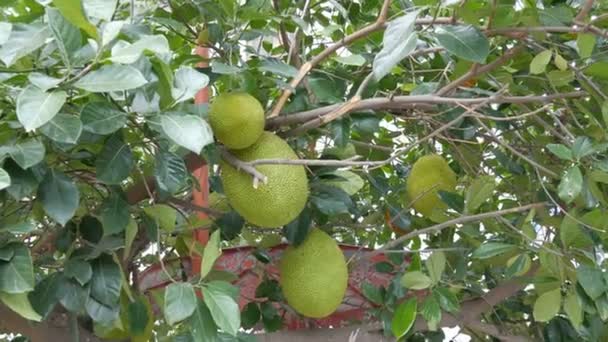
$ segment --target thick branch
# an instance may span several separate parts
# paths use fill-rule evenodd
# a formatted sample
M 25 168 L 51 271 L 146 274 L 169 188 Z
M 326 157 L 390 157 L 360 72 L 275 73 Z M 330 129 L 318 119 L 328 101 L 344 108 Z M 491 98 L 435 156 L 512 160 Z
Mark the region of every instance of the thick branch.
M 575 21 L 583 21 L 587 16 L 591 10 L 593 6 L 594 2 L 594 0 L 586 0 L 581 9 L 575 18 Z

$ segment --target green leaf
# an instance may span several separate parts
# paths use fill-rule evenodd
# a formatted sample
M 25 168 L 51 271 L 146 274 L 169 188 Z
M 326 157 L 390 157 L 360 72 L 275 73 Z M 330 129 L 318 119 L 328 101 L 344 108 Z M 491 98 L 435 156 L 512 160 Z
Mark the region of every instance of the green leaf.
M 137 223 L 133 217 L 129 216 L 129 221 L 125 229 L 125 245 L 123 253 L 123 260 L 127 260 L 130 256 L 131 250 L 132 245 L 138 232 L 138 227 Z
M 552 51 L 550 50 L 544 50 L 535 56 L 532 60 L 530 64 L 530 74 L 540 74 L 545 72 L 546 68 L 550 61 L 552 56 Z
M 431 255 L 425 262 L 431 280 L 433 284 L 437 284 L 441 279 L 441 277 L 445 269 L 446 264 L 446 260 L 445 253 L 441 251 L 434 251 Z
M 143 211 L 150 217 L 154 219 L 160 228 L 168 232 L 172 232 L 175 228 L 177 213 L 175 209 L 167 205 L 162 204 L 158 204 L 148 207 L 144 208 Z
M 40 281 L 35 287 L 33 291 L 28 293 L 29 300 L 32 306 L 41 316 L 46 317 L 52 312 L 59 300 L 60 273 L 53 273 Z
M 481 259 L 485 259 L 489 258 L 505 253 L 510 252 L 518 247 L 510 244 L 494 242 L 485 242 L 476 249 L 472 254 L 471 258 Z
M 125 126 L 127 121 L 127 115 L 125 112 L 118 110 L 113 106 L 106 102 L 91 102 L 86 104 L 81 113 L 81 118 L 83 125 L 83 129 L 86 131 L 97 134 L 104 135 L 110 134 Z
M 11 184 L 11 179 L 9 174 L 2 168 L 0 168 L 0 190 L 2 190 L 9 187 Z
M 217 285 L 216 282 L 211 282 L 202 288 L 203 296 L 214 320 L 218 327 L 227 333 L 235 337 L 241 324 L 240 319 L 240 313 L 238 305 L 232 295 L 233 294 L 227 292 L 225 288 Z
M 596 43 L 596 36 L 591 33 L 579 33 L 577 36 L 576 45 L 577 43 L 578 53 L 581 58 L 587 58 L 591 57 L 594 48 Z
M 27 196 L 29 196 L 35 191 L 38 186 L 38 181 L 34 174 L 33 169 L 24 170 L 15 163 L 11 161 L 7 160 L 4 164 L 4 168 L 9 174 L 11 178 L 11 184 L 7 190 L 10 195 L 16 200 L 20 200 Z
M 590 76 L 595 77 L 601 80 L 608 80 L 608 61 L 599 61 L 592 64 L 584 70 L 585 74 Z
M 175 143 L 197 154 L 199 154 L 206 145 L 213 143 L 213 134 L 211 129 L 207 122 L 197 116 L 189 115 L 168 114 L 161 116 L 161 123 L 164 133 Z
M 217 327 L 214 321 L 209 309 L 203 300 L 199 299 L 197 301 L 197 305 L 192 315 L 188 321 L 194 341 L 216 341 L 217 337 Z
M 489 53 L 489 43 L 486 37 L 475 27 L 471 25 L 464 25 L 452 26 L 449 25 L 445 26 L 440 26 L 436 31 L 436 37 L 440 45 L 444 47 L 450 53 L 466 60 L 479 63 L 485 63 L 486 60 Z
M 45 148 L 43 144 L 37 139 L 33 138 L 34 139 L 29 139 L 24 142 L 14 145 L 10 151 L 11 158 L 24 170 L 29 168 L 39 163 L 44 159 L 45 153 Z
M 50 169 L 47 172 L 38 189 L 38 200 L 40 200 L 45 211 L 50 217 L 62 225 L 65 225 L 74 215 L 79 205 L 80 198 L 78 189 L 75 183 L 67 176 L 58 170 Z
M 365 183 L 363 179 L 358 175 L 352 171 L 344 170 L 336 170 L 332 172 L 323 175 L 330 175 L 334 177 L 325 179 L 321 183 L 341 189 L 349 195 L 351 196 L 355 194 L 364 187 Z
M 534 319 L 539 322 L 546 322 L 550 320 L 557 315 L 560 309 L 561 303 L 561 291 L 559 288 L 544 293 L 538 297 L 534 304 L 533 313 Z
M 109 255 L 103 255 L 91 262 L 92 272 L 92 276 L 90 282 L 91 288 L 90 296 L 102 304 L 109 307 L 113 307 L 118 304 L 119 300 L 122 283 L 122 276 L 120 268 Z
M 166 322 L 170 325 L 172 325 L 189 317 L 193 314 L 197 306 L 197 297 L 191 284 L 180 282 L 178 283 L 173 283 L 168 286 L 165 291 L 164 304 L 164 314 Z M 207 297 L 205 295 L 205 301 L 207 301 Z
M 400 338 L 406 334 L 412 327 L 415 321 L 417 312 L 417 298 L 412 298 L 408 300 L 401 303 L 396 309 L 392 320 L 391 327 L 393 334 L 396 338 Z
M 147 81 L 140 71 L 132 66 L 112 64 L 103 66 L 100 68 L 87 74 L 73 84 L 74 86 L 81 89 L 92 92 L 105 92 L 122 91 L 137 88 L 147 83 Z
M 566 71 L 568 68 L 568 63 L 560 54 L 556 52 L 554 59 L 554 63 L 558 69 L 559 69 L 562 71 Z
M 91 297 L 86 299 L 85 307 L 86 311 L 93 321 L 101 323 L 107 325 L 115 321 L 119 316 L 119 311 L 120 307 L 118 305 L 114 306 L 108 306 L 101 303 L 95 299 Z
M 129 302 L 128 307 L 127 305 L 128 329 L 129 333 L 133 336 L 140 336 L 145 334 L 148 327 L 152 328 L 153 323 L 154 319 L 152 310 L 145 296 L 142 295 L 135 298 L 135 301 Z
M 530 257 L 527 253 L 523 253 L 518 255 L 514 256 L 507 261 L 507 268 L 505 272 L 506 277 L 518 276 L 522 276 L 528 272 L 531 266 L 532 262 Z
M 260 71 L 271 72 L 269 73 L 275 74 L 289 78 L 297 76 L 298 71 L 296 68 L 279 60 L 270 58 L 271 59 L 266 59 L 262 60 L 261 65 L 259 68 Z
M 581 136 L 583 137 L 577 137 L 574 142 L 572 146 L 572 153 L 576 160 L 578 160 L 593 153 L 597 151 L 594 149 L 593 142 L 587 137 Z
M 566 160 L 572 160 L 573 158 L 572 152 L 567 146 L 560 144 L 549 144 L 546 146 L 549 151 L 561 159 Z
M 432 285 L 432 279 L 420 271 L 411 271 L 413 272 L 408 272 L 403 275 L 401 279 L 401 285 L 406 288 L 414 290 L 420 290 L 425 289 Z
M 366 64 L 366 60 L 362 55 L 356 54 L 352 54 L 348 56 L 339 56 L 332 58 L 335 60 L 341 63 L 346 65 L 357 66 L 362 66 Z
M 16 243 L 12 243 L 2 248 L 12 250 L 13 255 L 9 262 L 0 261 L 0 291 L 13 294 L 18 293 L 22 293 L 30 291 L 34 289 L 34 275 L 31 255 L 28 248 L 24 245 Z
M 397 64 L 414 50 L 416 46 L 418 36 L 415 30 L 415 20 L 419 13 L 418 9 L 389 22 L 384 34 L 383 41 L 383 46 L 381 50 L 375 57 L 373 63 L 373 71 L 375 79 L 379 80 L 388 74 Z
M 379 288 L 370 283 L 366 281 L 364 281 L 361 285 L 361 290 L 363 295 L 369 300 L 375 304 L 379 305 L 383 304 L 384 301 L 383 288 Z
M 456 295 L 446 288 L 437 288 L 433 290 L 433 294 L 437 295 L 441 308 L 446 311 L 454 313 L 460 311 L 460 304 Z
M 13 25 L 11 23 L 5 22 L 0 22 L 0 45 L 2 45 L 6 43 L 9 39 L 12 29 Z
M 173 153 L 163 151 L 156 156 L 155 161 L 155 165 L 154 176 L 159 190 L 171 194 L 173 194 L 180 190 L 185 184 L 189 176 L 186 166 L 182 158 Z
M 101 211 L 100 218 L 103 225 L 104 235 L 109 235 L 119 233 L 123 231 L 126 228 L 130 221 L 129 205 L 121 195 L 117 193 L 113 193 L 105 199 L 101 205 L 100 211 Z
M 75 279 L 80 285 L 84 286 L 92 277 L 92 269 L 91 265 L 87 262 L 83 260 L 77 259 L 70 259 L 65 263 L 64 268 L 64 272 L 65 276 Z
M 40 322 L 43 318 L 33 309 L 28 297 L 28 293 L 23 293 L 11 294 L 3 292 L 0 292 L 0 300 L 8 307 L 13 311 L 17 313 L 28 320 Z
M 561 223 L 559 231 L 560 235 L 560 239 L 564 247 L 569 247 L 582 248 L 590 245 L 593 243 L 590 239 L 581 228 L 577 219 L 571 215 L 565 215 Z
M 175 73 L 173 88 L 171 90 L 172 96 L 176 103 L 184 102 L 193 98 L 196 94 L 199 91 L 208 85 L 209 81 L 209 77 L 206 75 L 192 68 L 188 67 L 182 66 Z
M 250 302 L 244 307 L 241 313 L 241 317 L 242 327 L 246 329 L 249 329 L 255 326 L 259 322 L 261 315 L 257 302 Z
M 583 320 L 583 312 L 582 305 L 578 297 L 577 293 L 574 291 L 567 295 L 564 302 L 564 311 L 570 320 L 573 326 L 578 329 L 581 327 Z
M 146 50 L 154 53 L 158 56 L 162 56 L 171 53 L 168 42 L 166 37 L 162 35 L 142 35 L 141 38 L 132 44 L 122 41 L 118 41 L 113 47 L 111 51 L 111 55 L 108 59 L 114 63 L 131 64 L 136 62 Z
M 30 24 L 26 25 L 13 25 L 8 41 L 3 44 L 0 48 L 0 59 L 7 67 L 11 67 L 16 62 L 23 57 L 28 55 L 43 46 L 48 38 L 50 37 L 51 33 L 47 26 L 43 24 Z
M 558 87 L 567 85 L 575 79 L 575 76 L 573 71 L 569 71 L 553 70 L 547 74 L 547 76 L 549 80 L 552 85 Z
M 486 201 L 492 196 L 496 186 L 495 182 L 494 177 L 490 176 L 482 176 L 474 179 L 468 188 L 466 193 L 465 200 L 465 206 L 467 213 L 473 213 Z
M 65 19 L 57 9 L 47 7 L 46 11 L 47 13 L 49 27 L 55 39 L 56 44 L 64 63 L 69 67 L 71 64 L 71 59 L 75 54 L 81 45 L 82 37 L 78 28 Z
M 594 300 L 601 296 L 605 292 L 607 288 L 603 274 L 602 270 L 598 269 L 598 268 L 585 265 L 580 265 L 577 270 L 577 278 L 579 283 L 591 299 Z
M 63 277 L 63 280 L 59 282 L 58 297 L 60 302 L 68 311 L 73 312 L 80 312 L 85 309 L 86 303 L 89 297 L 90 287 L 83 287 L 76 282 Z M 98 305 L 94 305 L 94 302 L 91 306 L 91 309 L 97 309 Z M 93 319 L 97 317 L 92 316 Z M 99 310 L 95 310 L 96 312 Z
M 310 200 L 316 207 L 320 211 L 324 214 L 329 216 L 339 214 L 346 214 L 353 205 L 352 199 L 350 197 L 346 192 L 339 188 L 322 186 L 314 190 L 310 196 Z
M 436 331 L 439 323 L 441 319 L 442 314 L 440 306 L 435 296 L 432 295 L 427 297 L 423 303 L 421 310 L 422 315 L 427 322 L 430 331 Z
M 30 85 L 24 89 L 17 98 L 16 110 L 17 114 L 17 118 L 27 132 L 33 131 L 50 121 L 59 111 L 65 102 L 67 97 L 66 92 L 62 91 L 45 92 L 34 86 Z
M 31 232 L 35 230 L 36 229 L 36 225 L 32 222 L 20 222 L 22 223 L 17 223 L 4 226 L 0 228 L 0 232 L 8 232 L 14 234 L 26 234 Z
M 103 148 L 96 161 L 96 173 L 97 179 L 107 184 L 119 184 L 129 176 L 134 163 L 132 153 L 129 145 L 122 141 L 122 137 L 117 133 L 106 140 Z
M 83 7 L 88 17 L 93 18 L 107 22 L 111 20 L 118 4 L 118 0 L 82 0 Z
M 80 0 L 53 0 L 53 3 L 58 10 L 60 11 L 64 18 L 74 25 L 80 28 L 86 32 L 91 38 L 98 39 L 97 28 L 89 22 L 84 13 L 84 9 Z
M 119 35 L 121 30 L 125 24 L 125 21 L 119 21 L 110 21 L 105 24 L 101 35 L 102 37 L 102 46 L 106 46 L 110 43 Z
M 78 140 L 82 132 L 83 125 L 79 118 L 76 115 L 62 114 L 61 113 L 54 116 L 52 120 L 40 127 L 40 132 L 50 139 L 60 143 L 75 144 Z
M 201 279 L 205 277 L 211 270 L 215 262 L 219 257 L 222 253 L 220 245 L 220 230 L 215 230 L 211 235 L 209 240 L 204 250 L 203 261 L 202 259 L 201 266 L 200 275 Z
M 214 60 L 211 66 L 212 67 L 211 71 L 216 74 L 220 74 L 231 75 L 236 74 L 242 72 L 242 71 L 238 66 L 230 65 L 225 64 Z
M 580 193 L 582 189 L 583 181 L 582 174 L 578 166 L 572 166 L 567 170 L 562 178 L 560 183 L 558 187 L 558 193 L 559 197 L 567 203 L 571 203 Z
M 63 79 L 51 77 L 47 75 L 37 72 L 33 72 L 28 75 L 28 79 L 33 85 L 37 87 L 41 90 L 45 92 L 50 89 L 58 86 L 63 80 Z

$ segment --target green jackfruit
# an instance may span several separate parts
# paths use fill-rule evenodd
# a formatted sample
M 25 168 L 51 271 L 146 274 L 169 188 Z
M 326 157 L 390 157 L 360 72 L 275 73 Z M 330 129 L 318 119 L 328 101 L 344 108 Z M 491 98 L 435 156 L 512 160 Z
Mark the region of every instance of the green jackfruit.
M 327 234 L 319 229 L 312 230 L 303 243 L 297 247 L 291 246 L 286 249 L 280 260 L 280 282 L 283 293 L 289 305 L 299 313 L 307 317 L 316 318 L 326 317 L 336 311 L 342 302 L 346 291 L 348 280 L 348 271 L 343 253 L 335 241 Z
M 445 211 L 447 206 L 438 195 L 438 191 L 443 191 L 452 192 L 457 184 L 457 177 L 444 158 L 435 154 L 422 157 L 415 162 L 408 177 L 406 188 L 407 188 L 408 202 L 413 202 L 414 209 L 427 217 L 431 217 L 434 211 Z
M 253 180 L 251 175 L 235 168 L 226 162 L 221 163 L 222 171 L 221 176 L 224 192 L 231 206 L 236 211 L 248 222 L 258 226 L 271 228 L 283 226 L 296 218 L 304 208 L 307 201 L 309 192 L 307 176 L 304 167 L 300 165 L 259 165 L 255 168 L 269 179 L 266 185 L 260 182 L 256 188 L 253 187 Z M 287 143 L 277 136 L 268 132 L 264 132 L 258 141 L 247 149 L 231 151 L 237 158 L 243 161 L 251 161 L 259 159 L 286 159 L 297 160 L 297 156 Z
M 230 149 L 243 149 L 248 147 L 258 140 L 263 131 L 265 123 L 264 111 L 261 105 L 257 99 L 246 93 L 227 93 L 216 96 L 209 108 L 209 122 L 216 138 L 227 147 Z

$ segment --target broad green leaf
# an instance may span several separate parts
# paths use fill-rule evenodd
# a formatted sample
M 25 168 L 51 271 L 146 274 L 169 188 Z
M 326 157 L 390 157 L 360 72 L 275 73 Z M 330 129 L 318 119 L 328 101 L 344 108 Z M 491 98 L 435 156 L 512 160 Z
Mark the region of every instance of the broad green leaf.
M 43 24 L 17 24 L 12 26 L 12 30 L 8 39 L 0 48 L 0 60 L 8 67 L 10 67 L 21 58 L 28 55 L 43 46 L 48 38 L 50 37 L 51 33 L 47 26 Z
M 352 171 L 344 170 L 336 170 L 327 175 L 332 175 L 337 178 L 333 178 L 323 179 L 322 183 L 331 186 L 341 189 L 349 195 L 351 196 L 355 194 L 364 187 L 365 183 L 363 179 L 358 175 Z
M 53 119 L 40 127 L 40 132 L 50 139 L 60 143 L 75 144 L 78 140 L 82 132 L 83 125 L 78 116 L 59 113 L 53 117 Z
M 205 277 L 211 270 L 215 262 L 219 257 L 222 253 L 220 243 L 220 230 L 215 230 L 211 235 L 209 240 L 204 250 L 203 261 L 202 259 L 201 266 L 200 275 L 201 279 Z
M 7 188 L 7 192 L 16 200 L 20 200 L 27 196 L 29 196 L 35 191 L 38 186 L 38 182 L 37 178 L 33 172 L 34 168 L 24 170 L 14 162 L 11 160 L 7 160 L 4 164 L 4 168 L 9 174 L 11 178 L 11 185 Z
M 552 51 L 550 50 L 544 50 L 535 56 L 532 60 L 530 64 L 530 73 L 533 74 L 540 74 L 545 72 L 546 68 L 550 61 L 552 56 Z
M 129 223 L 131 218 L 130 216 L 128 203 L 123 199 L 121 195 L 117 193 L 113 193 L 105 199 L 101 205 L 100 212 L 100 218 L 103 225 L 104 233 L 106 235 L 116 234 L 123 231 Z
M 52 312 L 59 300 L 59 290 L 61 274 L 58 272 L 50 275 L 44 278 L 39 282 L 36 285 L 33 291 L 28 293 L 28 297 L 32 307 L 43 317 L 47 316 Z
M 79 205 L 80 198 L 78 189 L 74 181 L 58 170 L 49 169 L 39 186 L 37 199 L 40 200 L 45 211 L 50 217 L 62 225 L 65 225 L 74 215 Z
M 29 139 L 21 143 L 14 145 L 10 151 L 11 158 L 23 169 L 28 169 L 33 166 L 39 163 L 44 159 L 45 153 L 45 147 L 39 140 L 35 139 Z
M 408 300 L 401 303 L 396 309 L 392 320 L 391 327 L 393 334 L 396 338 L 400 338 L 406 334 L 412 327 L 415 321 L 417 312 L 417 298 L 412 298 Z
M 260 71 L 264 71 L 268 72 L 289 78 L 297 76 L 298 71 L 296 68 L 279 60 L 270 58 L 272 59 L 266 59 L 262 60 L 261 65 L 259 68 Z
M 92 267 L 87 261 L 78 259 L 69 259 L 64 265 L 64 272 L 65 276 L 75 279 L 79 284 L 83 286 L 88 283 L 92 276 Z
M 408 272 L 403 275 L 401 279 L 401 285 L 406 288 L 414 290 L 420 290 L 425 289 L 432 285 L 432 281 L 430 277 L 420 271 L 411 271 L 413 272 Z
M 356 54 L 352 54 L 348 56 L 340 56 L 334 57 L 334 60 L 346 65 L 358 66 L 362 66 L 366 64 L 366 60 L 362 55 Z
M 47 10 L 48 24 L 50 29 L 55 39 L 59 51 L 64 62 L 67 66 L 71 66 L 71 58 L 75 55 L 76 51 L 80 48 L 82 37 L 79 29 L 64 18 L 56 8 L 47 7 L 46 12 Z
M 566 247 L 582 248 L 588 246 L 592 244 L 592 242 L 588 236 L 584 232 L 581 228 L 577 219 L 570 214 L 565 216 L 562 221 L 559 230 L 561 243 Z
M 7 225 L 0 227 L 0 232 L 9 232 L 13 234 L 26 234 L 31 232 L 35 230 L 36 229 L 36 225 L 32 222 L 20 222 L 22 223 L 18 223 Z
M 118 4 L 118 0 L 82 0 L 83 7 L 88 17 L 98 20 L 109 22 L 112 18 Z
M 144 208 L 143 210 L 148 216 L 152 218 L 156 221 L 160 228 L 168 232 L 172 232 L 175 227 L 177 215 L 177 211 L 173 208 L 167 205 L 162 204 L 158 204 L 148 207 Z
M 130 216 L 129 218 L 129 222 L 126 227 L 125 230 L 125 246 L 123 254 L 123 259 L 126 260 L 130 257 L 131 249 L 133 242 L 134 241 L 138 231 L 138 226 L 136 221 Z
M 591 299 L 594 300 L 601 296 L 607 290 L 607 285 L 603 276 L 603 271 L 597 268 L 585 265 L 580 265 L 577 270 L 577 278 L 579 283 Z
M 107 102 L 91 102 L 86 104 L 81 113 L 81 118 L 83 125 L 83 129 L 86 131 L 97 134 L 104 135 L 110 134 L 125 126 L 127 121 L 127 115 L 125 112 L 118 110 Z
M 484 259 L 499 255 L 504 253 L 509 252 L 517 248 L 517 246 L 509 244 L 496 242 L 486 242 L 481 245 L 472 253 L 471 257 L 478 259 Z
M 568 63 L 559 53 L 555 53 L 554 59 L 554 63 L 558 69 L 562 71 L 566 71 L 568 68 Z
M 596 150 L 594 149 L 593 142 L 587 137 L 581 136 L 583 137 L 577 137 L 574 142 L 572 146 L 572 152 L 575 159 L 579 160 L 584 157 L 594 153 Z
M 583 311 L 581 303 L 576 292 L 573 292 L 566 296 L 564 303 L 564 312 L 566 313 L 572 324 L 576 329 L 580 328 L 583 321 Z
M 567 170 L 562 178 L 560 183 L 558 187 L 558 193 L 559 197 L 567 203 L 571 203 L 580 193 L 582 189 L 583 181 L 582 174 L 578 166 L 573 166 Z
M 193 98 L 196 94 L 199 91 L 208 85 L 209 81 L 209 77 L 193 68 L 182 66 L 175 72 L 174 83 L 171 92 L 173 98 L 176 103 L 184 102 Z
M 437 284 L 441 279 L 441 277 L 445 269 L 446 265 L 446 257 L 444 252 L 440 251 L 434 251 L 431 255 L 425 262 L 430 278 L 433 284 Z
M 8 307 L 13 311 L 17 313 L 24 318 L 31 321 L 36 321 L 38 322 L 42 320 L 42 317 L 33 309 L 31 304 L 28 298 L 28 294 L 26 293 L 8 294 L 10 293 L 0 292 L 0 300 Z
M 31 255 L 28 248 L 21 244 L 13 243 L 3 247 L 3 249 L 11 249 L 13 254 L 12 258 L 8 262 L 4 261 L 0 261 L 0 291 L 12 294 L 28 292 L 34 290 L 34 274 Z
M 489 53 L 489 43 L 486 37 L 475 27 L 471 25 L 448 26 L 440 26 L 436 31 L 436 37 L 440 45 L 444 47 L 447 51 L 456 56 L 469 61 L 480 63 L 485 63 L 486 60 Z
M 191 115 L 165 114 L 161 118 L 161 123 L 164 133 L 175 143 L 197 154 L 199 154 L 206 145 L 213 143 L 213 134 L 211 129 L 207 122 L 197 116 Z
M 128 331 L 131 336 L 139 336 L 146 335 L 146 330 L 152 331 L 154 318 L 152 310 L 146 296 L 142 295 L 143 296 L 137 296 L 134 301 L 129 302 L 127 309 Z
M 93 321 L 101 323 L 106 325 L 111 323 L 115 321 L 119 316 L 119 311 L 120 307 L 118 305 L 112 306 L 107 306 L 92 297 L 86 299 L 85 307 L 86 311 Z
M 567 146 L 560 144 L 549 144 L 546 146 L 549 151 L 561 159 L 566 160 L 572 160 L 573 158 L 572 152 Z
M 63 79 L 51 77 L 47 75 L 37 72 L 33 72 L 28 75 L 28 79 L 33 85 L 37 87 L 44 92 L 50 89 L 58 86 L 63 80 Z
M 437 295 L 441 308 L 446 311 L 454 313 L 460 311 L 460 304 L 456 295 L 446 288 L 438 288 L 434 289 L 433 294 Z
M 227 333 L 233 336 L 237 335 L 239 328 L 241 324 L 239 307 L 233 296 L 233 294 L 228 292 L 225 287 L 218 285 L 218 282 L 211 282 L 202 288 L 203 296 L 213 318 L 218 327 Z
M 504 274 L 508 277 L 517 276 L 522 276 L 528 272 L 531 266 L 532 262 L 530 257 L 527 253 L 523 253 L 518 255 L 514 256 L 507 261 L 507 268 Z
M 45 92 L 35 86 L 29 85 L 18 95 L 16 108 L 18 120 L 27 132 L 33 131 L 51 120 L 59 111 L 65 102 L 67 97 L 66 92 L 62 91 Z
M 561 291 L 559 288 L 544 293 L 538 297 L 534 304 L 533 313 L 534 319 L 539 322 L 546 322 L 550 320 L 557 315 L 560 309 L 561 305 Z
M 122 283 L 122 276 L 120 266 L 114 262 L 112 258 L 106 255 L 104 255 L 91 262 L 92 272 L 92 276 L 90 280 L 91 290 L 90 294 L 95 300 L 104 305 L 109 307 L 113 307 L 118 304 Z
M 496 185 L 494 177 L 490 176 L 482 176 L 474 179 L 468 188 L 466 193 L 465 200 L 465 206 L 467 213 L 472 213 L 476 212 L 479 207 L 493 195 Z
M 5 44 L 8 40 L 12 30 L 13 25 L 11 23 L 5 22 L 0 22 L 0 45 Z
M 145 51 L 150 51 L 159 56 L 170 54 L 171 51 L 166 37 L 162 35 L 144 35 L 132 44 L 122 41 L 117 42 L 113 47 L 111 51 L 111 56 L 109 60 L 115 63 L 127 64 L 131 64 L 137 61 Z
M 187 283 L 183 283 L 173 283 L 168 286 L 165 291 L 164 304 L 164 316 L 167 324 L 172 325 L 189 317 L 193 314 L 197 306 L 197 297 L 191 284 Z M 205 301 L 208 301 L 206 294 L 205 296 Z
M 103 66 L 100 68 L 87 74 L 76 82 L 74 84 L 75 87 L 92 92 L 108 92 L 129 90 L 140 87 L 148 82 L 144 77 L 139 70 L 131 66 L 114 64 Z
M 574 72 L 569 70 L 565 71 L 557 70 L 551 70 L 547 75 L 548 78 L 551 84 L 557 87 L 565 86 L 572 82 L 575 78 Z
M 578 50 L 578 53 L 581 58 L 588 58 L 591 56 L 596 43 L 596 36 L 591 33 L 579 33 L 577 36 L 577 40 L 576 42 Z
M 121 30 L 126 23 L 125 21 L 110 21 L 112 22 L 108 22 L 103 26 L 102 35 L 102 46 L 106 46 L 107 45 L 115 39 L 119 34 Z
M 599 61 L 592 64 L 584 70 L 584 73 L 600 80 L 608 80 L 608 61 Z
M 228 75 L 240 73 L 242 70 L 237 66 L 229 65 L 216 61 L 214 61 L 211 65 L 212 69 L 210 70 L 214 73 L 219 74 L 224 74 Z
M 174 194 L 182 188 L 186 182 L 189 176 L 189 174 L 183 159 L 174 153 L 163 151 L 158 154 L 155 159 L 155 163 L 154 176 L 159 190 L 170 194 Z
M 212 317 L 209 309 L 203 300 L 199 299 L 198 298 L 196 307 L 192 315 L 188 321 L 189 325 L 191 328 L 192 337 L 193 337 L 195 341 L 216 341 L 217 335 L 217 327 Z
M 376 80 L 380 80 L 389 73 L 398 63 L 415 49 L 418 36 L 415 30 L 415 20 L 419 13 L 419 10 L 416 10 L 389 22 L 384 34 L 381 51 L 375 57 L 373 63 L 373 72 Z
M 424 318 L 427 322 L 430 331 L 437 331 L 438 325 L 441 320 L 442 313 L 441 310 L 440 305 L 435 295 L 427 296 L 421 307 L 421 313 Z
M 96 161 L 96 171 L 97 179 L 107 184 L 120 184 L 123 180 L 129 176 L 134 163 L 132 153 L 129 145 L 124 142 L 118 133 L 111 136 L 105 143 L 103 148 Z
M 241 312 L 241 318 L 242 328 L 249 329 L 255 326 L 259 322 L 261 315 L 260 308 L 256 302 L 251 302 L 246 305 Z
M 0 190 L 3 190 L 11 185 L 11 179 L 9 174 L 2 168 L 0 168 Z
M 370 283 L 366 281 L 364 281 L 361 285 L 361 289 L 363 294 L 366 298 L 374 303 L 379 305 L 383 304 L 384 300 L 383 289 L 382 287 L 379 288 Z
M 58 295 L 59 301 L 61 305 L 71 312 L 80 312 L 84 310 L 88 299 L 89 298 L 90 288 L 89 286 L 84 287 L 78 284 L 76 281 L 68 279 L 64 277 L 59 283 Z M 98 309 L 98 305 L 91 305 L 91 309 Z
M 58 10 L 60 11 L 64 18 L 74 25 L 80 28 L 86 32 L 91 38 L 98 39 L 97 28 L 89 22 L 85 15 L 84 10 L 82 4 L 80 0 L 53 0 L 53 3 Z

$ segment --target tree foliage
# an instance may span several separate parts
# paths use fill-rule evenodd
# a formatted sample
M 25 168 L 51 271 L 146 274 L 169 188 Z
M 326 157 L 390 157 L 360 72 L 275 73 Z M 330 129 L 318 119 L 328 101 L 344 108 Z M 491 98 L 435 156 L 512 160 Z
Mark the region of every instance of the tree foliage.
M 0 332 L 21 334 L 35 341 L 52 337 L 62 341 L 75 334 L 89 338 L 146 340 L 250 340 L 242 328 L 259 327 L 269 332 L 282 329 L 282 318 L 276 311 L 283 301 L 277 281 L 265 278 L 258 289 L 259 299 L 238 310 L 239 289 L 229 282 L 235 276 L 211 270 L 223 247 L 253 244 L 259 262 L 269 261 L 265 249 L 284 239 L 299 245 L 311 229 L 323 229 L 339 241 L 385 252 L 388 260 L 375 265 L 378 272 L 389 272 L 394 279 L 387 288 L 362 283 L 363 294 L 374 306 L 365 317 L 381 324 L 384 334 L 411 339 L 442 340 L 441 327 L 457 325 L 476 338 L 601 341 L 608 339 L 608 278 L 605 273 L 608 203 L 608 5 L 604 1 L 426 0 L 248 1 L 3 0 L 0 11 Z M 307 207 L 297 219 L 282 229 L 253 228 L 225 204 L 202 209 L 187 203 L 198 186 L 191 174 L 203 161 L 209 165 L 211 194 L 222 194 L 217 165 L 229 153 L 215 140 L 207 119 L 208 106 L 194 104 L 195 93 L 208 86 L 213 94 L 242 90 L 260 100 L 267 114 L 265 128 L 287 139 L 306 166 L 311 189 Z M 448 211 L 428 218 L 415 212 L 404 188 L 413 162 L 431 153 L 441 154 L 458 177 L 456 190 L 437 192 Z M 203 254 L 202 276 L 190 278 L 163 268 L 170 283 L 165 289 L 143 295 L 137 285 L 137 272 L 161 260 Z M 232 158 L 230 162 L 251 173 L 252 185 L 260 180 L 253 162 Z M 192 238 L 193 229 L 214 230 L 209 244 L 203 246 Z M 212 51 L 209 61 L 193 52 L 200 45 Z M 211 218 L 197 217 L 201 210 Z

